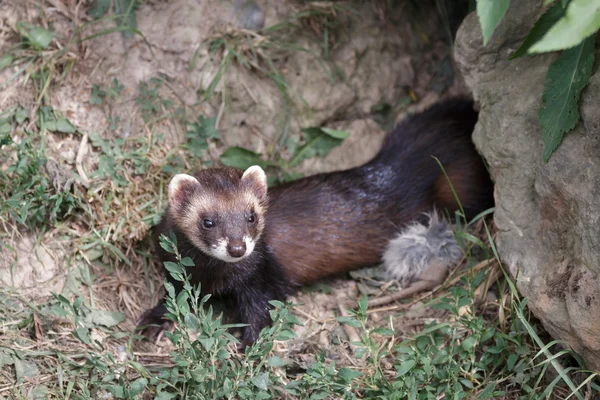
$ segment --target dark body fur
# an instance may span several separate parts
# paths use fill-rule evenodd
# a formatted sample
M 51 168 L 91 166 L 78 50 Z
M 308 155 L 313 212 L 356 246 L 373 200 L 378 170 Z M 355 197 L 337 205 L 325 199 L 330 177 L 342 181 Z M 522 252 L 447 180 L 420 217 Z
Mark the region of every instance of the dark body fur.
M 421 212 L 430 210 L 434 207 L 453 213 L 458 207 L 446 177 L 433 156 L 441 161 L 469 219 L 493 205 L 493 185 L 481 158 L 475 148 L 471 137 L 478 115 L 471 100 L 452 99 L 437 104 L 425 111 L 407 118 L 385 138 L 380 152 L 367 164 L 348 170 L 314 175 L 273 188 L 269 192 L 269 201 L 264 238 L 274 259 L 284 268 L 291 282 L 303 285 L 348 271 L 379 263 L 385 247 L 390 239 L 406 224 L 418 218 Z
M 173 213 L 182 211 L 170 206 L 155 229 L 153 239 L 160 261 L 176 261 L 174 256 L 163 249 L 159 244 L 159 238 L 162 233 L 168 236 L 171 231 L 176 235 L 178 250 L 183 257 L 190 257 L 196 266 L 188 268 L 190 283 L 194 285 L 200 284 L 202 296 L 207 294 L 226 299 L 231 307 L 237 311 L 240 319 L 249 325 L 244 331 L 242 341 L 243 347 L 257 340 L 260 329 L 270 323 L 269 311 L 270 307 L 269 300 L 284 300 L 290 290 L 289 282 L 283 270 L 268 255 L 262 238 L 257 242 L 253 252 L 247 257 L 237 263 L 229 263 L 210 256 L 199 250 L 177 226 Z M 238 192 L 242 171 L 232 168 L 221 168 L 217 170 L 208 170 L 198 171 L 194 175 L 202 184 L 205 190 L 233 196 Z M 167 311 L 163 302 L 144 313 L 138 325 L 161 324 L 161 320 Z M 177 294 L 183 289 L 182 284 L 166 272 L 166 278 L 174 286 Z M 150 328 L 146 333 L 151 336 L 159 331 Z M 187 206 L 184 201 L 181 207 Z
M 433 156 L 441 161 L 469 219 L 493 205 L 493 186 L 482 160 L 474 147 L 471 137 L 477 117 L 471 100 L 454 99 L 437 104 L 421 113 L 409 117 L 387 136 L 379 153 L 366 165 L 342 171 L 314 175 L 269 189 L 264 232 L 251 255 L 238 263 L 226 263 L 207 256 L 192 245 L 182 233 L 176 231 L 181 253 L 193 258 L 196 266 L 191 272 L 193 283 L 201 282 L 203 292 L 230 296 L 243 321 L 252 325 L 244 331 L 243 344 L 252 344 L 261 328 L 270 323 L 268 301 L 274 299 L 282 300 L 296 287 L 381 262 L 381 256 L 390 239 L 408 223 L 419 218 L 419 214 L 434 208 L 454 212 L 458 207 L 446 178 Z M 159 305 L 147 313 L 142 323 L 156 323 L 165 312 L 164 306 Z M 168 212 L 156 229 L 157 233 L 166 233 L 175 227 Z M 170 256 L 161 251 L 161 260 L 167 260 Z

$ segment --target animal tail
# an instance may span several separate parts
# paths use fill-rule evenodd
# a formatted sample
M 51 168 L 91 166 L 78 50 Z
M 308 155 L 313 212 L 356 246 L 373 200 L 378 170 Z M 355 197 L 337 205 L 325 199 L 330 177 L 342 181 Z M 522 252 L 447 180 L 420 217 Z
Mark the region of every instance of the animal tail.
M 443 266 L 446 270 L 460 261 L 463 256 L 463 252 L 454 235 L 451 226 L 437 211 L 433 211 L 425 214 L 429 222 L 425 223 L 415 221 L 403 229 L 395 238 L 391 239 L 382 257 L 384 269 L 391 278 L 399 281 L 402 286 L 406 286 L 423 276 L 428 267 L 434 264 Z

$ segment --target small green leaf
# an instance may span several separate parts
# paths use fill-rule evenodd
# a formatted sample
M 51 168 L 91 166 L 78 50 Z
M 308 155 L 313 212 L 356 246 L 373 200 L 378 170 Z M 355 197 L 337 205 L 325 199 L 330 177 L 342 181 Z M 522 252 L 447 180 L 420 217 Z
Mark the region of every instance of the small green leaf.
M 175 290 L 173 284 L 171 284 L 166 278 L 164 281 L 164 286 L 167 292 L 170 297 L 174 297 L 175 295 Z
M 35 363 L 33 362 L 22 360 L 14 356 L 14 363 L 17 380 L 20 381 L 24 378 L 34 378 L 39 375 L 39 370 Z
M 350 382 L 354 379 L 362 375 L 361 371 L 357 371 L 347 368 L 340 368 L 339 372 L 338 373 L 338 377 L 345 382 Z
M 167 261 L 163 263 L 166 270 L 172 273 L 180 273 L 182 272 L 182 268 L 177 264 L 173 262 Z
M 496 384 L 495 382 L 490 382 L 485 388 L 478 396 L 477 398 L 483 400 L 493 398 L 497 398 L 494 396 L 502 396 L 494 392 Z
M 103 100 L 101 99 L 107 94 L 103 91 L 101 90 L 100 89 L 97 85 L 93 85 L 92 90 L 92 92 L 90 96 L 89 103 L 95 105 L 99 105 L 103 104 Z
M 368 351 L 368 348 L 365 346 L 359 346 L 361 347 L 356 347 L 354 354 L 355 357 L 359 359 L 363 357 Z
M 469 389 L 473 389 L 474 387 L 472 383 L 469 380 L 465 379 L 460 379 L 460 383 L 463 384 L 461 385 Z
M 286 329 L 284 329 L 276 335 L 275 340 L 285 341 L 288 340 L 292 339 L 296 337 L 296 335 L 293 331 Z
M 477 0 L 477 13 L 480 22 L 483 38 L 484 47 L 487 44 L 497 26 L 504 17 L 509 6 L 510 0 Z
M 355 318 L 346 316 L 341 316 L 343 317 L 337 317 L 336 320 L 341 323 L 348 325 L 352 327 L 359 328 L 362 326 L 360 321 L 356 320 Z
M 148 384 L 148 380 L 145 378 L 138 378 L 133 382 L 131 383 L 130 390 L 130 396 L 136 396 L 142 393 Z
M 525 55 L 530 47 L 540 40 L 557 21 L 565 15 L 565 11 L 560 2 L 557 2 L 542 15 L 537 21 L 521 45 L 508 59 L 514 59 Z
M 231 380 L 227 377 L 226 376 L 223 382 L 223 393 L 226 397 L 227 396 L 231 393 L 232 389 L 231 384 Z
M 361 313 L 364 314 L 366 313 L 368 306 L 368 296 L 365 295 L 360 299 L 358 303 L 358 307 Z
M 576 47 L 566 50 L 549 66 L 545 81 L 545 86 L 542 98 L 542 105 L 538 113 L 538 119 L 542 132 L 542 136 L 545 144 L 543 160 L 547 162 L 566 134 L 576 126 L 579 120 L 578 103 L 581 91 L 589 82 L 594 61 L 594 48 L 595 36 L 592 36 Z
M 12 365 L 14 364 L 14 360 L 13 356 L 7 354 L 3 352 L 0 352 L 0 368 L 2 368 L 6 365 Z
M 324 127 L 320 129 L 325 133 L 333 138 L 341 140 L 343 140 L 349 137 L 351 133 L 347 131 L 337 130 L 332 129 Z
M 53 34 L 49 31 L 41 27 L 35 27 L 29 31 L 29 38 L 32 43 L 38 48 L 47 49 L 53 38 Z
M 187 267 L 191 267 L 195 266 L 195 265 L 192 259 L 188 257 L 186 257 L 181 259 L 181 263 L 182 265 Z
M 181 310 L 181 308 L 185 308 L 187 305 L 187 300 L 189 299 L 189 295 L 188 292 L 184 291 L 181 291 L 177 296 L 176 301 L 177 305 Z
M 267 361 L 268 365 L 275 368 L 282 367 L 287 364 L 286 363 L 284 360 L 277 356 L 271 356 Z
M 198 339 L 198 340 L 202 345 L 206 351 L 210 351 L 214 345 L 216 340 L 214 340 L 216 339 L 211 337 L 211 338 Z
M 512 353 L 508 358 L 507 363 L 507 367 L 508 371 L 512 371 L 515 365 L 519 358 L 519 355 L 515 353 Z
M 266 391 L 268 390 L 269 376 L 269 374 L 265 372 L 265 373 L 258 375 L 255 376 L 251 378 L 251 382 L 258 388 L 261 390 Z
M 280 301 L 276 300 L 270 300 L 269 303 L 274 306 L 277 310 L 278 309 L 284 308 L 284 303 Z
M 402 376 L 406 374 L 412 370 L 416 363 L 414 360 L 408 360 L 400 364 L 400 368 L 398 370 L 397 375 L 398 377 Z
M 111 311 L 105 310 L 92 310 L 86 317 L 86 322 L 90 323 L 94 325 L 101 325 L 107 327 L 111 327 L 117 325 L 125 320 L 125 314 L 118 312 Z
M 104 15 L 108 9 L 110 5 L 111 0 L 93 0 L 91 7 L 88 9 L 88 13 L 92 18 L 97 19 L 98 19 Z
M 106 385 L 105 387 L 107 391 L 111 393 L 115 397 L 120 399 L 125 398 L 125 394 L 124 389 L 122 386 L 118 385 L 110 384 L 112 385 Z
M 304 293 L 308 293 L 317 292 L 328 294 L 332 293 L 332 288 L 329 284 L 321 282 L 316 282 L 318 283 L 312 284 L 313 285 L 303 287 L 302 290 Z
M 244 148 L 240 147 L 230 147 L 222 154 L 220 158 L 222 163 L 228 166 L 241 169 L 246 169 L 251 166 L 256 165 L 266 168 L 267 163 L 261 159 L 261 155 Z
M 467 351 L 472 349 L 477 343 L 477 339 L 473 336 L 469 336 L 463 341 L 461 345 L 463 349 Z
M 56 126 L 56 120 L 47 120 L 43 125 L 43 127 L 47 130 L 53 132 L 57 131 Z
M 75 131 L 75 127 L 65 118 L 59 118 L 56 122 L 56 132 L 67 133 L 74 133 Z
M 580 44 L 585 39 L 596 33 L 600 27 L 600 2 L 596 0 L 571 0 L 567 7 L 565 15 L 546 33 L 543 38 L 529 49 L 528 53 L 538 53 L 547 52 L 571 48 Z
M 33 390 L 33 391 L 29 393 L 28 398 L 28 399 L 33 400 L 44 400 L 49 398 L 49 390 L 47 386 L 38 384 Z
M 220 139 L 220 134 L 216 127 L 216 123 L 217 117 L 204 117 L 203 115 L 199 115 L 196 122 L 192 125 L 192 130 L 188 131 L 188 135 L 195 134 L 202 138 L 207 139 Z
M 21 107 L 18 107 L 15 112 L 14 117 L 17 124 L 21 125 L 28 117 L 27 113 L 25 109 Z
M 381 328 L 374 329 L 372 332 L 383 336 L 392 336 L 396 333 L 393 330 L 381 327 Z
M 82 342 L 86 344 L 90 344 L 91 342 L 91 338 L 90 340 L 88 329 L 82 327 L 78 327 L 73 333 L 75 336 L 77 338 Z
M 1 70 L 11 65 L 14 60 L 14 56 L 11 54 L 5 54 L 0 57 L 0 70 Z
M 135 0 L 115 0 L 114 4 L 115 12 L 117 16 L 118 25 L 128 29 L 123 30 L 122 33 L 124 37 L 132 37 L 137 27 L 136 15 L 135 10 Z
M 303 128 L 302 130 L 305 139 L 305 143 L 299 147 L 290 162 L 290 166 L 294 167 L 302 161 L 309 158 L 316 157 L 324 157 L 335 147 L 341 145 L 342 141 L 349 136 L 349 133 L 344 131 L 338 131 L 327 128 L 310 127 L 308 128 Z
M 0 135 L 9 135 L 12 130 L 12 125 L 9 119 L 7 118 L 3 118 L 5 119 L 0 119 Z
M 16 27 L 20 34 L 26 38 L 34 48 L 39 49 L 46 49 L 49 45 L 53 38 L 53 34 L 49 31 L 42 27 L 32 25 L 26 22 L 22 21 L 17 21 Z

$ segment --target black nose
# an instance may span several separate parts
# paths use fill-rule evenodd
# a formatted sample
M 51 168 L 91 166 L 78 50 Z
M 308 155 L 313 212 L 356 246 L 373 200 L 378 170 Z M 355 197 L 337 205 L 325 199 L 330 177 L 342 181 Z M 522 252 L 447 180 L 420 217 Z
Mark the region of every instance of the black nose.
M 246 250 L 246 247 L 244 242 L 240 242 L 236 243 L 235 242 L 233 243 L 229 243 L 227 247 L 228 254 L 232 257 L 237 258 L 241 257 L 245 254 Z

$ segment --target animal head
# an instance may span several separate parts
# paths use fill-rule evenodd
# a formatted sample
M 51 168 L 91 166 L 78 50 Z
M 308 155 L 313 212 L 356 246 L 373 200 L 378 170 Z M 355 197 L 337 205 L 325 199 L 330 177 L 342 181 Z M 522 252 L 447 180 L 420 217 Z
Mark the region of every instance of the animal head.
M 252 166 L 244 171 L 232 168 L 213 168 L 200 171 L 193 175 L 181 174 L 175 175 L 170 182 L 168 189 L 169 212 L 175 224 L 195 246 L 206 254 L 226 262 L 237 262 L 251 255 L 264 229 L 267 194 L 267 180 L 264 171 L 258 166 Z

